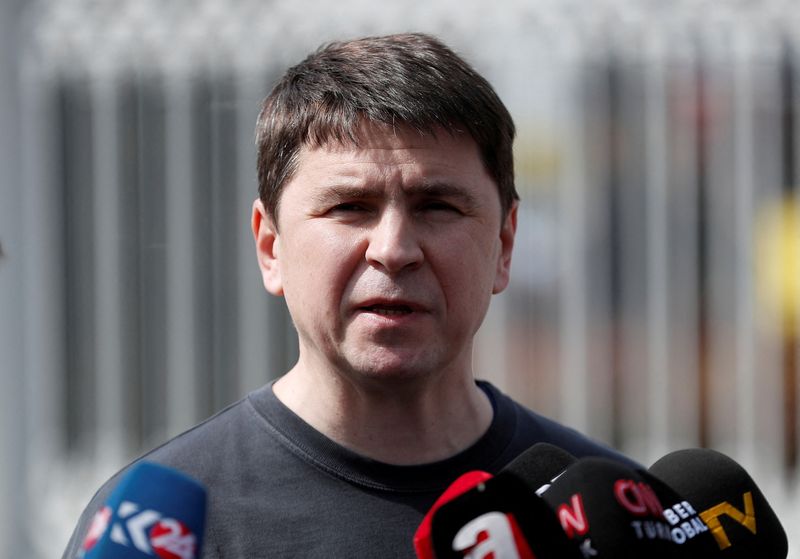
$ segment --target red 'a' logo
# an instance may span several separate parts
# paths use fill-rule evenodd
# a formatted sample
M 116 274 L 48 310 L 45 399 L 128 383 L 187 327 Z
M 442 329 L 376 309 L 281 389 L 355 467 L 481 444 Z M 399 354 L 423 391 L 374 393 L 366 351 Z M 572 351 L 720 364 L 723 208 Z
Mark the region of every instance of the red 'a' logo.
M 452 549 L 463 554 L 463 559 L 536 559 L 522 534 L 518 524 L 513 515 L 494 511 L 482 515 L 470 521 L 457 532 L 452 543 Z

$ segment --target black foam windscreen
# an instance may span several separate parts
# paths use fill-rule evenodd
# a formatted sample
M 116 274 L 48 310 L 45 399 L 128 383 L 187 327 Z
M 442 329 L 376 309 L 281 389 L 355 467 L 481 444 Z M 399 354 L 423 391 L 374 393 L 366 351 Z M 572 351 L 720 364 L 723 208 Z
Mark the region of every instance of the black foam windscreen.
M 788 541 L 783 527 L 761 491 L 748 473 L 735 461 L 722 453 L 708 449 L 686 449 L 670 453 L 657 461 L 650 467 L 650 472 L 670 486 L 691 504 L 709 527 L 721 556 L 730 559 L 785 559 L 788 553 Z
M 678 547 L 678 557 L 685 559 L 710 559 L 719 557 L 719 551 L 709 528 L 700 517 L 698 512 L 692 503 L 663 481 L 647 471 L 637 470 L 644 480 L 655 492 L 664 508 L 664 519 L 670 524 L 672 540 Z
M 561 448 L 548 443 L 537 443 L 522 453 L 507 465 L 503 470 L 516 476 L 528 485 L 533 491 L 537 491 L 544 486 L 548 485 L 560 474 L 577 460 L 574 456 Z
M 552 507 L 565 533 L 587 557 L 615 559 L 657 559 L 681 556 L 671 534 L 671 528 L 663 516 L 663 507 L 655 491 L 640 473 L 619 462 L 604 458 L 591 457 L 580 459 L 560 475 L 541 496 Z
M 549 506 L 516 476 L 501 471 L 497 476 L 444 504 L 434 513 L 431 524 L 432 546 L 436 559 L 460 559 L 464 557 L 492 557 L 499 559 L 583 559 L 577 548 L 566 536 Z

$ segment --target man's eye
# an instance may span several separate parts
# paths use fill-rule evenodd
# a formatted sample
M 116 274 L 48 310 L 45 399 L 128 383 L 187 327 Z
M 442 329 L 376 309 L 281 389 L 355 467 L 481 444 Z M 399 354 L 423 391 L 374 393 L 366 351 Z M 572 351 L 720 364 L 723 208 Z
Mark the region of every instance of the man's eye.
M 330 211 L 337 212 L 362 212 L 367 211 L 366 207 L 361 204 L 355 203 L 341 203 L 332 207 Z
M 458 212 L 458 209 L 453 205 L 446 202 L 438 201 L 431 201 L 423 204 L 423 209 L 427 211 L 445 211 Z

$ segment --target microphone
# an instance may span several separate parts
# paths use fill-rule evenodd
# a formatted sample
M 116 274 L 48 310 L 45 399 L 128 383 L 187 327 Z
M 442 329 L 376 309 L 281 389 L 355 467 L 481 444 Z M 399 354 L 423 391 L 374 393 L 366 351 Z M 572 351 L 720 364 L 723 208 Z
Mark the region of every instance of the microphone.
M 199 482 L 174 469 L 150 462 L 139 462 L 125 475 L 111 494 L 103 507 L 95 514 L 76 558 L 81 559 L 138 559 L 155 557 L 165 559 L 194 559 L 200 557 L 205 522 L 206 500 L 206 490 Z
M 527 484 L 537 495 L 541 495 L 559 475 L 577 460 L 573 455 L 557 446 L 547 443 L 537 443 L 518 456 L 502 470 L 514 475 Z
M 567 539 L 550 507 L 532 491 L 526 483 L 510 472 L 501 471 L 498 475 L 477 486 L 471 490 L 444 504 L 433 514 L 431 526 L 432 543 L 435 559 L 483 559 L 489 557 L 496 559 L 582 559 L 576 547 Z
M 736 462 L 722 453 L 707 449 L 687 449 L 670 453 L 654 463 L 649 471 L 674 489 L 688 501 L 708 527 L 717 545 L 717 553 L 730 559 L 744 559 L 754 557 L 766 559 L 785 559 L 788 554 L 788 541 L 783 527 L 761 491 L 747 472 Z M 680 511 L 674 511 L 679 517 Z
M 415 533 L 413 540 L 415 551 L 418 559 L 435 559 L 431 537 L 431 526 L 433 516 L 443 504 L 452 500 L 471 489 L 491 478 L 491 474 L 481 471 L 476 470 L 464 473 L 452 483 L 433 504 Z
M 706 559 L 717 557 L 719 552 L 709 528 L 700 517 L 692 503 L 650 472 L 643 470 L 636 470 L 652 488 L 664 506 L 664 518 L 671 527 L 671 534 L 673 542 L 679 547 L 678 553 L 681 558 L 690 559 Z
M 423 555 L 417 550 L 419 559 L 478 558 L 490 557 L 493 552 L 495 559 L 516 559 L 539 558 L 580 559 L 579 550 L 567 539 L 551 509 L 535 492 L 548 484 L 576 459 L 571 454 L 551 444 L 537 443 L 518 456 L 494 477 L 482 480 L 467 491 L 439 501 L 429 513 L 431 555 Z
M 671 527 L 664 518 L 662 504 L 651 484 L 638 472 L 618 462 L 606 458 L 588 457 L 577 461 L 554 481 L 548 489 L 542 493 L 542 499 L 551 506 L 565 534 L 582 553 L 583 557 L 610 558 L 617 559 L 664 558 L 681 556 L 671 534 Z
M 484 553 L 494 550 L 496 559 L 526 556 L 518 549 L 527 546 L 516 517 L 508 517 L 508 526 L 504 527 L 500 511 L 490 511 L 492 500 L 502 499 L 510 484 L 515 486 L 513 500 L 517 502 L 526 497 L 538 500 L 534 490 L 549 482 L 575 460 L 573 456 L 556 446 L 545 443 L 537 443 L 509 463 L 498 475 L 499 482 L 488 473 L 475 471 L 464 474 L 451 485 L 434 504 L 423 520 L 414 537 L 414 544 L 418 559 L 434 559 L 438 557 L 472 557 L 483 549 Z M 495 533 L 495 540 L 485 542 L 480 548 L 475 546 L 481 533 L 469 542 L 469 527 L 456 543 L 456 534 L 464 525 L 458 523 L 474 521 L 486 513 L 490 515 L 484 518 L 486 523 L 494 522 L 495 530 L 482 531 L 484 537 Z M 431 534 L 434 517 L 444 505 L 470 491 L 477 492 L 448 506 L 438 519 L 435 534 Z M 501 554 L 495 546 L 502 535 L 507 544 L 510 529 L 512 539 L 520 540 Z M 561 543 L 565 545 L 566 539 L 558 535 L 560 528 L 551 519 L 548 523 Z M 434 551 L 433 536 L 441 548 L 438 556 Z M 506 482 L 504 477 L 516 477 L 516 481 Z M 538 506 L 541 512 L 541 501 L 530 506 Z M 501 503 L 498 509 L 508 508 Z M 473 555 L 465 554 L 470 548 Z M 453 548 L 455 543 L 460 552 Z

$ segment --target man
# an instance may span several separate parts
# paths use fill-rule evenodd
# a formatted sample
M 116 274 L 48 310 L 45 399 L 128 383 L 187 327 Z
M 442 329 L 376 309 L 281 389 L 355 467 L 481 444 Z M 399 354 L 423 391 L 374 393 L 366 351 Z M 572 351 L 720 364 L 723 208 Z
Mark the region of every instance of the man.
M 487 82 L 445 46 L 429 36 L 409 34 L 330 44 L 287 72 L 264 103 L 257 126 L 259 198 L 253 205 L 252 224 L 264 286 L 272 295 L 284 296 L 298 333 L 300 350 L 297 364 L 284 376 L 145 456 L 195 476 L 209 489 L 209 504 L 204 557 L 413 557 L 412 536 L 430 505 L 457 476 L 469 470 L 496 472 L 535 442 L 550 441 L 577 455 L 620 455 L 518 405 L 487 383 L 476 383 L 471 366 L 473 340 L 493 296 L 508 284 L 517 217 L 512 158 L 514 128 L 510 115 Z M 64 557 L 74 557 L 89 519 L 114 486 L 118 476 L 104 486 L 86 510 Z

